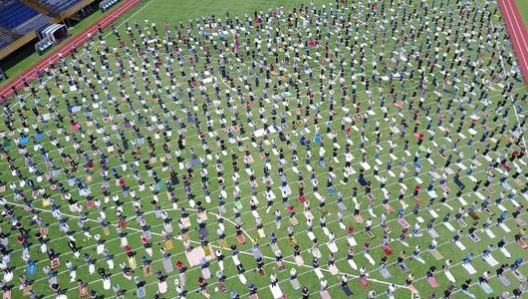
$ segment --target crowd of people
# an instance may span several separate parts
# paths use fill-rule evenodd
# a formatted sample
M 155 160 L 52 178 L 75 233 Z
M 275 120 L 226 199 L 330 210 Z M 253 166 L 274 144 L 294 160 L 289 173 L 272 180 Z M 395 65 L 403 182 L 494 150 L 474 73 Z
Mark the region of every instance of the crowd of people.
M 522 252 L 526 245 L 524 200 L 528 199 L 523 112 L 527 93 L 495 2 L 452 0 L 384 0 L 361 3 L 339 0 L 332 3 L 256 11 L 250 15 L 210 16 L 167 24 L 128 22 L 92 37 L 88 45 L 46 69 L 35 69 L 39 82 L 29 83 L 3 106 L 0 154 L 0 203 L 5 221 L 1 224 L 0 245 L 3 298 L 16 298 L 18 293 L 31 298 L 131 298 L 192 298 L 196 292 L 211 298 L 281 298 L 293 293 L 303 298 L 357 296 L 394 298 L 401 296 L 448 298 L 459 292 L 473 299 L 484 293 L 491 298 L 522 297 L 525 287 Z M 501 281 L 501 289 L 492 288 L 494 279 Z M 511 282 L 505 273 L 510 273 L 520 282 Z M 486 263 L 485 272 L 476 263 Z

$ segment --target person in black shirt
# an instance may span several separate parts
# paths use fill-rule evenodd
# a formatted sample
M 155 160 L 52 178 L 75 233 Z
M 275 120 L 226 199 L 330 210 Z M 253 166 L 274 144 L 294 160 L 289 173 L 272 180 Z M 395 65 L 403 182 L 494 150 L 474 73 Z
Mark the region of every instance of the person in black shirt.
M 309 290 L 308 288 L 304 287 L 302 290 L 302 298 L 304 299 L 308 299 L 310 295 Z

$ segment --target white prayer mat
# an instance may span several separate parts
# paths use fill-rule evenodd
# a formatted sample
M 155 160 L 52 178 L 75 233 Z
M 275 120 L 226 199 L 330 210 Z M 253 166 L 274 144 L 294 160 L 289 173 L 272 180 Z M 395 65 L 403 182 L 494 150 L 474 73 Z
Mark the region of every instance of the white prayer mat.
M 278 299 L 285 298 L 285 297 L 282 292 L 280 288 L 278 283 L 274 286 L 270 285 L 269 287 L 271 291 L 272 295 L 274 299 Z
M 505 257 L 510 258 L 511 258 L 511 254 L 505 247 L 501 247 L 503 248 L 500 248 L 500 250 L 503 254 Z
M 444 225 L 449 231 L 454 232 L 455 230 L 455 229 L 449 222 L 445 222 L 443 223 Z
M 489 238 L 494 239 L 496 238 L 495 234 L 488 228 L 489 229 L 485 229 L 484 231 L 488 236 Z
M 470 275 L 473 275 L 477 273 L 476 269 L 470 264 L 469 263 L 466 263 L 462 264 L 462 265 Z
M 460 241 L 456 241 L 455 244 L 461 251 L 465 251 L 466 249 L 465 245 Z
M 444 270 L 444 273 L 446 277 L 450 282 L 455 283 L 456 281 L 456 280 L 452 274 L 449 270 Z
M 499 224 L 499 226 L 507 233 L 511 232 L 511 230 L 508 226 L 503 223 Z
M 357 270 L 358 269 L 357 265 L 353 259 L 348 259 L 348 262 L 350 266 L 353 270 Z
M 492 267 L 494 267 L 499 264 L 497 260 L 494 257 L 490 255 L 486 256 L 484 256 L 483 259 Z
M 368 260 L 371 265 L 375 265 L 375 262 L 371 255 L 367 253 L 364 254 L 364 255 L 367 260 Z

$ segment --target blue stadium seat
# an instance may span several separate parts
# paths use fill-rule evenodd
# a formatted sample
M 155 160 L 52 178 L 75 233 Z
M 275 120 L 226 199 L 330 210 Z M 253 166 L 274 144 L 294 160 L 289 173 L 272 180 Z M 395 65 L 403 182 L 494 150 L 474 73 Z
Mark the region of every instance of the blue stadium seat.
M 0 38 L 0 49 L 2 49 L 8 46 L 9 44 L 9 42 L 3 40 L 1 36 Z
M 32 18 L 38 15 L 38 12 L 31 8 L 25 5 L 18 0 L 9 0 L 0 2 L 0 26 L 1 26 L 7 29 L 12 29 Z
M 103 12 L 107 10 L 113 5 L 119 1 L 120 0 L 102 0 L 99 5 L 101 9 Z
M 54 10 L 61 12 L 65 11 L 81 1 L 82 0 L 41 0 L 41 2 Z
M 0 31 L 0 49 L 1 49 L 7 46 L 14 41 L 13 36 L 10 34 L 3 31 Z
M 20 25 L 13 30 L 16 33 L 24 35 L 32 31 L 38 30 L 48 24 L 52 23 L 53 18 L 45 15 L 41 14 L 37 16 L 32 18 L 29 22 L 24 23 Z

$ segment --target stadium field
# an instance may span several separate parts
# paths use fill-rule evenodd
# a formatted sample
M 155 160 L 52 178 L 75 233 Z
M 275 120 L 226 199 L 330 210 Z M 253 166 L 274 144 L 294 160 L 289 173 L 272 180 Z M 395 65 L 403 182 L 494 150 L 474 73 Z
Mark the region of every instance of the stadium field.
M 96 298 L 253 298 L 251 284 L 262 298 L 379 298 L 510 298 L 525 291 L 528 182 L 525 136 L 525 104 L 528 93 L 496 1 L 427 0 L 331 1 L 219 1 L 152 0 L 143 2 L 81 48 L 40 74 L 40 78 L 7 100 L 0 125 L 0 195 L 4 220 L 0 223 L 4 276 L 3 292 L 19 299 L 32 294 L 41 298 L 78 298 L 86 291 Z M 225 257 L 222 262 L 214 256 L 218 250 Z

